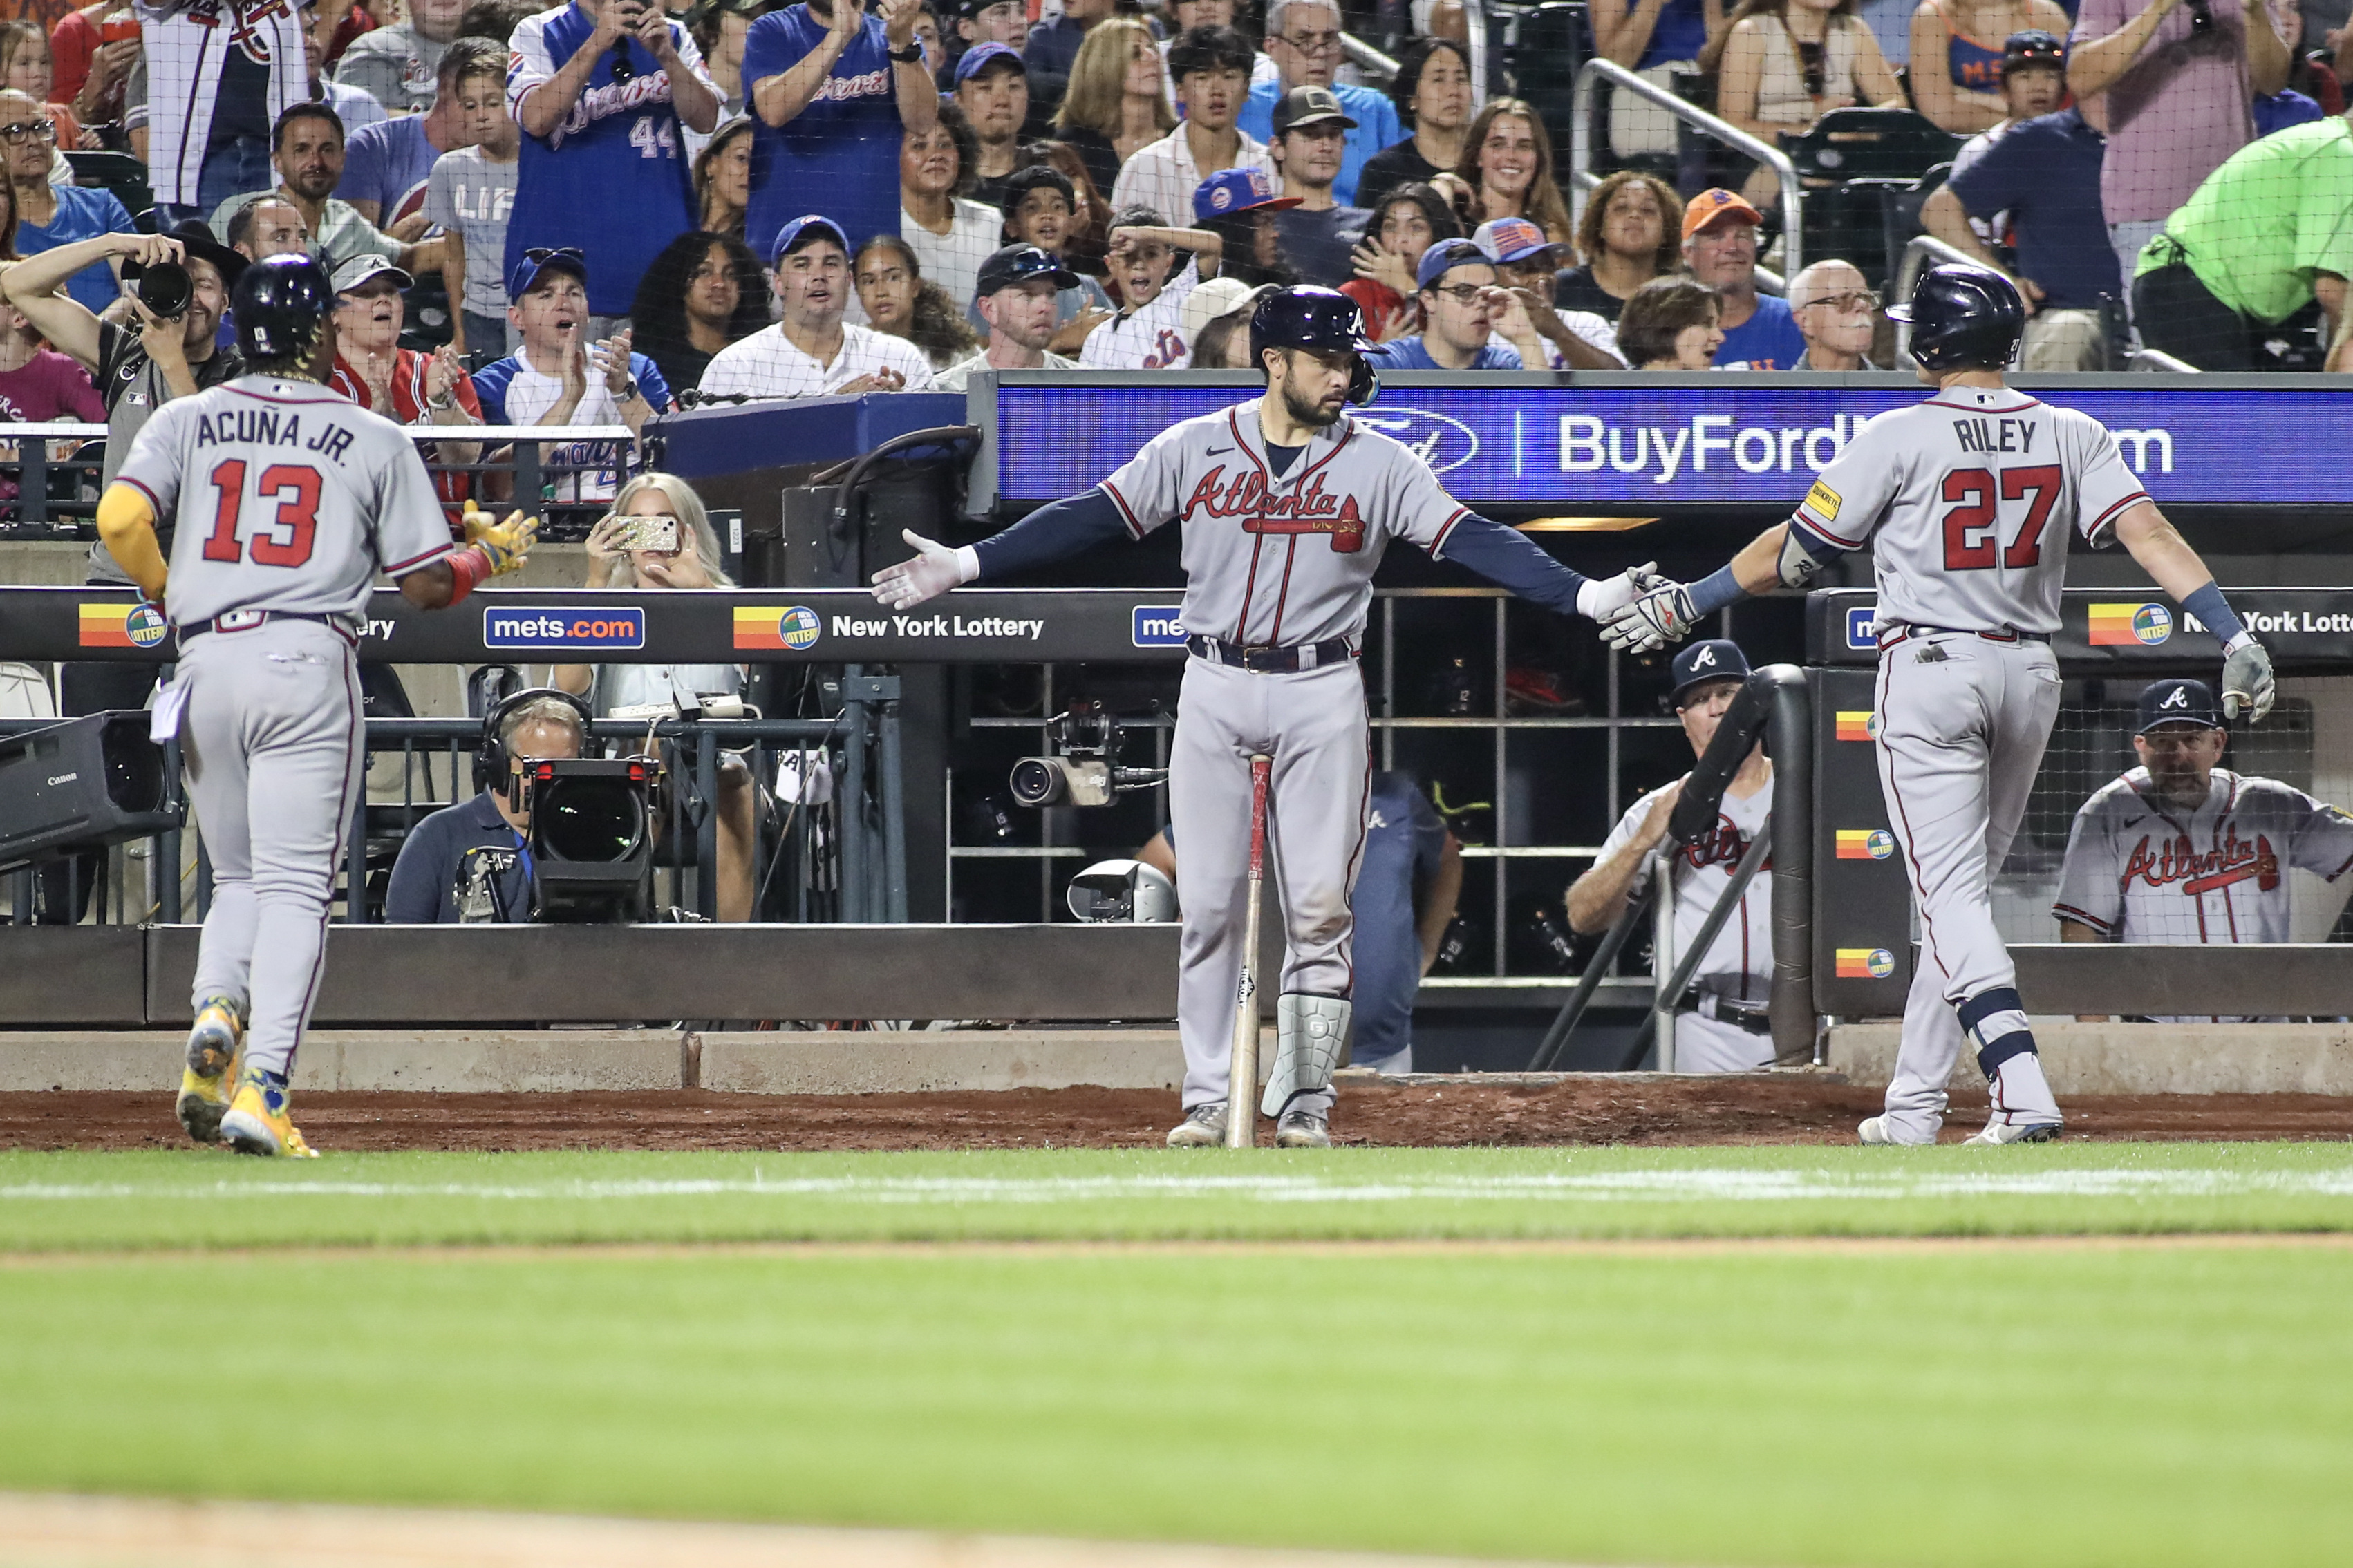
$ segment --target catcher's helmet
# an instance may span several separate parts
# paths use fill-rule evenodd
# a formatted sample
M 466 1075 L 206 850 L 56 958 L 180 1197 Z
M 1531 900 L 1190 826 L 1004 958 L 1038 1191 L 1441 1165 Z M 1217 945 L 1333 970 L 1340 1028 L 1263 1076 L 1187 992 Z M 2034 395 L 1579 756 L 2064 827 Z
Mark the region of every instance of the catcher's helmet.
M 1349 352 L 1356 356 L 1347 401 L 1359 405 L 1370 403 L 1377 392 L 1377 378 L 1361 355 L 1374 345 L 1364 333 L 1362 313 L 1355 300 L 1332 289 L 1302 285 L 1268 294 L 1254 309 L 1250 326 L 1250 354 L 1253 367 L 1263 367 L 1262 352 L 1272 347 Z
M 1912 324 L 1909 353 L 1923 368 L 1936 372 L 1973 369 L 2000 369 L 2008 364 L 2022 336 L 2027 318 L 2024 304 L 2015 286 L 2000 273 L 1978 266 L 1950 264 L 1936 267 L 1918 279 L 1910 303 L 1889 308 L 1889 318 Z
M 324 324 L 336 303 L 336 294 L 323 268 L 304 255 L 287 254 L 264 258 L 247 267 L 233 290 L 232 304 L 240 354 L 248 360 L 304 360 L 316 349 Z

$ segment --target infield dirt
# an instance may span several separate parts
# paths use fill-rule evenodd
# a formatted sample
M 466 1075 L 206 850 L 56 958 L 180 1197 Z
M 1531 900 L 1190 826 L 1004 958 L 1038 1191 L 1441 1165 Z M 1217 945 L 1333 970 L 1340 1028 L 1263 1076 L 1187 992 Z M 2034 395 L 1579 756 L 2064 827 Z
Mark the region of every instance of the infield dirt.
M 890 1150 L 1156 1146 L 1180 1110 L 1167 1091 L 1072 1088 L 974 1092 L 776 1097 L 702 1091 L 473 1094 L 320 1093 L 300 1097 L 297 1114 L 312 1142 L 328 1150 L 509 1151 L 558 1149 Z M 1548 1083 L 1350 1084 L 1344 1092 L 1332 1128 L 1339 1142 L 1371 1146 L 1847 1144 L 1858 1120 L 1881 1109 L 1879 1090 L 1795 1074 L 1731 1079 L 1589 1077 Z M 2353 1099 L 2312 1095 L 2155 1096 L 2072 1099 L 2066 1105 L 2069 1137 L 2098 1141 L 2353 1140 Z M 0 1092 L 0 1148 L 131 1149 L 182 1145 L 166 1089 L 152 1093 Z M 1945 1137 L 1957 1142 L 1981 1123 L 1985 1102 L 1957 1098 Z

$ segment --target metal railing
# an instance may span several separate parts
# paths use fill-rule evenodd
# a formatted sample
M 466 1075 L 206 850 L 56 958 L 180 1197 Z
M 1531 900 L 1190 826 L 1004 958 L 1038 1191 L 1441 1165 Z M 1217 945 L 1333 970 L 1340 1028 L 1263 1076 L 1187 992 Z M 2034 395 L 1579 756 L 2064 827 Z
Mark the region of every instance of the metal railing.
M 1579 220 L 1585 195 L 1599 181 L 1591 172 L 1596 160 L 1594 100 L 1597 82 L 1608 82 L 1617 93 L 1630 93 L 1662 110 L 1696 131 L 1767 165 L 1777 175 L 1782 220 L 1782 274 L 1793 277 L 1802 267 L 1802 193 L 1795 165 L 1786 153 L 1612 61 L 1598 58 L 1586 61 L 1576 78 L 1571 147 L 1571 225 Z
M 1951 264 L 1982 267 L 1982 260 L 1930 234 L 1915 236 L 1907 245 L 1888 297 L 1894 300 L 1909 300 L 1920 274 L 1932 265 Z M 2126 365 L 2127 371 L 2142 373 L 2199 374 L 2199 368 L 2161 351 L 2144 348 L 2130 351 Z M 1896 362 L 1905 363 L 1909 349 L 1910 323 L 1896 323 Z
M 650 744 L 669 772 L 656 868 L 670 872 L 672 902 L 708 921 L 718 913 L 723 752 L 739 755 L 754 788 L 754 921 L 787 888 L 778 917 L 796 923 L 902 923 L 908 920 L 904 797 L 897 676 L 870 676 L 852 665 L 844 670 L 841 712 L 828 719 L 596 720 L 589 732 L 594 742 Z M 480 719 L 456 718 L 371 719 L 365 725 L 364 767 L 399 758 L 398 798 L 361 800 L 346 837 L 343 921 L 377 924 L 383 913 L 371 872 L 386 872 L 409 834 L 431 813 L 472 799 L 471 768 L 482 730 Z M 193 824 L 199 846 L 191 868 L 178 829 L 115 847 L 96 880 L 86 878 L 87 860 L 53 861 L 42 924 L 178 922 L 191 900 L 199 920 L 209 907 L 212 880 L 199 819 Z M 834 784 L 831 801 L 817 807 L 771 798 L 783 753 L 822 752 Z M 5 877 L 7 923 L 35 924 L 34 868 Z M 186 792 L 177 743 L 165 748 L 167 790 L 185 813 Z M 0 734 L 17 734 L 59 720 L 0 720 Z M 129 886 L 132 863 L 143 862 L 137 890 Z M 185 879 L 194 874 L 194 899 L 185 897 Z
M 490 505 L 518 505 L 543 512 L 543 532 L 553 538 L 580 532 L 607 509 L 594 492 L 611 489 L 600 476 L 610 468 L 617 479 L 646 466 L 644 449 L 625 426 L 418 426 L 406 427 L 418 443 L 461 442 L 483 447 L 471 463 L 428 459 L 427 466 L 454 505 L 470 494 Z M 87 527 L 94 515 L 102 468 L 99 457 L 51 453 L 49 442 L 103 443 L 110 434 L 105 425 L 57 422 L 19 424 L 0 428 L 0 439 L 16 446 L 16 458 L 0 464 L 0 478 L 16 478 L 18 490 L 12 517 L 0 523 L 0 536 L 56 538 Z M 583 447 L 569 458 L 548 458 L 547 447 Z
M 1341 48 L 1345 60 L 1356 68 L 1370 87 L 1386 88 L 1398 76 L 1399 65 L 1397 60 L 1350 34 L 1343 32 L 1340 37 Z

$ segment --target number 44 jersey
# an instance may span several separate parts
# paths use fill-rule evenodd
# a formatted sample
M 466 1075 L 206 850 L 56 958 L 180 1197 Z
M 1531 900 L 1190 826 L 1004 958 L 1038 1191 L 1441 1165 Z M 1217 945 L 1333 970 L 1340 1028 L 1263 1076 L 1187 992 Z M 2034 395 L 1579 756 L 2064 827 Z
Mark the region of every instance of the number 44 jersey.
M 313 383 L 250 374 L 164 405 L 144 426 L 117 478 L 147 494 L 159 520 L 177 517 L 167 591 L 169 617 L 176 626 L 209 620 L 237 609 L 345 617 L 356 626 L 375 574 L 410 572 L 452 549 L 451 531 L 415 444 L 402 428 Z
M 2052 406 L 2013 389 L 1954 386 L 1922 403 L 1868 421 L 1818 479 L 1796 514 L 1796 524 L 1841 549 L 1874 549 L 1879 623 L 1967 630 L 2052 632 L 2058 629 L 2070 527 L 2098 547 L 2111 542 L 2116 518 L 2147 494 L 2103 425 L 2078 411 Z

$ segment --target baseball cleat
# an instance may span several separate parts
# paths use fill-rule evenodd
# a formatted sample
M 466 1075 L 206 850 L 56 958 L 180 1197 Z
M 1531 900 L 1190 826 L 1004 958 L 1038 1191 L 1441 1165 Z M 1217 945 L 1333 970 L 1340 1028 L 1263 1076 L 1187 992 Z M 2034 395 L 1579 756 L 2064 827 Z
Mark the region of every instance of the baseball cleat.
M 1984 1130 L 1964 1141 L 1970 1145 L 1993 1145 L 2024 1142 L 2043 1142 L 2055 1141 L 2062 1135 L 2063 1124 L 2055 1122 L 2016 1123 L 1997 1121 L 1989 1122 Z
M 190 1137 L 200 1143 L 218 1142 L 220 1121 L 228 1108 L 236 1059 L 244 1027 L 241 1012 L 235 1002 L 222 996 L 208 999 L 199 1009 L 186 1044 L 182 1083 L 175 1100 L 175 1116 Z
M 1925 1140 L 1900 1136 L 1890 1117 L 1883 1114 L 1866 1119 L 1858 1125 L 1858 1138 L 1862 1144 L 1875 1146 L 1924 1146 L 1935 1142 L 1934 1135 Z
M 239 1071 L 235 1095 L 218 1125 L 219 1137 L 237 1152 L 269 1157 L 316 1157 L 316 1152 L 310 1147 L 291 1121 L 287 1079 L 283 1076 L 248 1067 Z
M 1167 1134 L 1166 1144 L 1172 1148 L 1208 1147 L 1221 1145 L 1226 1139 L 1227 1102 L 1208 1102 L 1189 1108 L 1184 1121 Z
M 1283 1148 L 1329 1148 L 1332 1144 L 1328 1118 L 1321 1113 L 1303 1110 L 1285 1112 L 1277 1122 L 1276 1146 Z

